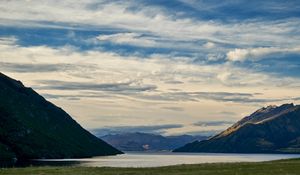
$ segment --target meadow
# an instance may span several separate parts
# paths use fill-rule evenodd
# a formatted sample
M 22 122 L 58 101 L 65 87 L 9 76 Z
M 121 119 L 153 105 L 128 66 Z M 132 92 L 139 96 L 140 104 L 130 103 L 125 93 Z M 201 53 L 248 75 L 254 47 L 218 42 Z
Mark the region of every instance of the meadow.
M 254 175 L 300 175 L 300 159 L 290 159 L 288 160 L 281 160 L 265 162 L 249 163 L 215 163 L 205 164 L 185 165 L 169 166 L 165 167 L 147 168 L 120 168 L 98 167 L 37 167 L 15 168 L 4 168 L 0 169 L 0 175 Z

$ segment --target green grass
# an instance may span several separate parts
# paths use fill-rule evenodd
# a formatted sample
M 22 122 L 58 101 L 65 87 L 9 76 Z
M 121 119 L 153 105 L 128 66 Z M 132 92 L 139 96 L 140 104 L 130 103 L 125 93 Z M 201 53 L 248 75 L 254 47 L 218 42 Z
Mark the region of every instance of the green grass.
M 17 168 L 12 168 L 0 169 L 0 175 L 180 175 L 245 175 L 300 175 L 300 159 L 291 159 L 289 160 L 285 160 L 275 161 L 256 163 L 218 163 L 208 164 L 186 165 L 170 166 L 166 167 L 150 168 L 111 168 L 103 167 L 105 168 L 85 167 L 39 167 Z

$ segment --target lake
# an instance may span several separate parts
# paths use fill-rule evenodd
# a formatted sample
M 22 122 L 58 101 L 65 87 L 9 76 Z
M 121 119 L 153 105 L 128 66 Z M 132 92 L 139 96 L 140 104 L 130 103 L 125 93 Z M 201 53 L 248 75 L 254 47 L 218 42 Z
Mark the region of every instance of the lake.
M 300 158 L 300 154 L 231 154 L 209 153 L 182 153 L 160 152 L 151 153 L 143 152 L 127 152 L 123 155 L 111 156 L 105 156 L 89 158 L 79 159 L 47 159 L 35 160 L 28 162 L 23 162 L 16 165 L 17 166 L 45 166 L 43 165 L 52 166 L 73 166 L 96 167 L 154 167 L 184 164 L 214 163 L 221 162 L 257 162 L 274 160 L 294 158 Z

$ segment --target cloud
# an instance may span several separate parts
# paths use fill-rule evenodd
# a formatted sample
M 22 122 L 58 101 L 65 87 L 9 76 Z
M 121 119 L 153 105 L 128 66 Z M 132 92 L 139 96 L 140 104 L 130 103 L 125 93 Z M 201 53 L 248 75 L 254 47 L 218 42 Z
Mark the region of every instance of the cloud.
M 79 98 L 96 98 L 107 97 L 111 98 L 118 94 L 126 95 L 137 100 L 143 100 L 161 102 L 166 102 L 170 101 L 175 102 L 182 102 L 186 101 L 195 102 L 206 100 L 211 100 L 221 102 L 248 103 L 259 103 L 281 101 L 288 100 L 288 98 L 279 99 L 267 98 L 260 98 L 254 97 L 258 94 L 244 93 L 220 92 L 185 92 L 181 91 L 177 92 L 160 92 L 156 90 L 158 86 L 151 85 L 147 85 L 137 84 L 134 82 L 106 83 L 82 82 L 55 81 L 54 80 L 37 80 L 38 85 L 34 86 L 34 89 L 41 90 L 52 90 L 75 91 L 86 91 L 81 93 L 77 95 L 64 95 L 46 94 L 46 97 L 55 99 L 60 98 L 73 98 L 77 96 Z M 162 108 L 177 111 L 182 111 L 184 108 L 174 107 L 164 107 Z M 102 92 L 111 92 L 115 95 L 103 95 Z M 89 93 L 94 91 L 100 93 Z M 147 94 L 141 92 L 143 92 L 150 92 Z
M 180 107 L 175 107 L 169 106 L 171 107 L 162 107 L 162 109 L 167 109 L 168 110 L 180 112 L 178 111 L 184 111 L 184 108 Z
M 0 45 L 1 56 L 0 57 L 0 66 L 2 71 L 14 73 L 27 73 L 21 75 L 20 78 L 29 80 L 30 85 L 43 92 L 53 90 L 76 91 L 80 91 L 84 89 L 114 93 L 129 93 L 146 92 L 142 94 L 132 94 L 131 98 L 150 101 L 160 101 L 164 102 L 179 101 L 183 102 L 188 101 L 195 102 L 203 100 L 210 100 L 222 102 L 248 103 L 262 103 L 285 99 L 287 97 L 273 98 L 257 97 L 256 92 L 261 92 L 255 88 L 261 89 L 265 87 L 271 88 L 280 86 L 291 87 L 298 87 L 300 83 L 297 78 L 288 78 L 276 77 L 256 72 L 246 69 L 234 67 L 234 65 L 213 65 L 193 64 L 184 57 L 174 59 L 173 55 L 163 54 L 148 57 L 124 56 L 111 52 L 92 50 L 82 52 L 71 47 L 62 47 L 56 48 L 44 46 L 30 46 L 26 47 L 15 45 Z M 245 87 L 245 93 L 236 93 L 238 90 L 231 89 L 235 87 Z M 221 87 L 214 92 L 209 91 L 217 86 Z M 166 89 L 179 89 L 175 93 Z M 202 88 L 208 89 L 206 91 L 196 91 Z M 219 91 L 225 88 L 228 92 Z M 37 72 L 42 74 L 31 75 Z M 253 92 L 248 94 L 249 90 Z M 48 80 L 57 80 L 57 82 L 53 81 Z
M 288 100 L 288 98 L 279 99 L 267 98 L 259 98 L 255 97 L 255 94 L 247 93 L 222 92 L 169 92 L 167 93 L 160 93 L 156 95 L 136 94 L 135 97 L 137 98 L 154 101 L 184 101 L 197 102 L 205 100 L 211 100 L 221 102 L 225 102 L 244 103 L 262 103 L 280 101 Z
M 175 43 L 179 44 L 183 41 L 196 41 L 203 40 L 209 43 L 225 43 L 239 46 L 252 44 L 277 46 L 277 44 L 282 45 L 288 44 L 294 46 L 299 43 L 299 38 L 296 34 L 287 41 L 286 38 L 297 31 L 299 24 L 299 20 L 292 18 L 298 13 L 290 12 L 290 19 L 270 20 L 265 21 L 258 18 L 257 20 L 237 21 L 234 23 L 228 23 L 221 20 L 207 20 L 200 17 L 206 13 L 200 13 L 201 10 L 196 12 L 201 14 L 197 19 L 195 16 L 180 16 L 174 9 L 162 7 L 163 3 L 158 6 L 145 6 L 145 4 L 139 1 L 128 1 L 124 2 L 112 1 L 98 1 L 94 0 L 86 1 L 79 1 L 75 2 L 68 0 L 63 3 L 58 3 L 54 1 L 45 1 L 44 3 L 39 1 L 6 1 L 0 4 L 0 23 L 5 26 L 42 27 L 52 28 L 54 27 L 93 30 L 101 29 L 122 31 L 124 33 L 108 35 L 102 39 L 119 42 L 142 43 L 145 45 L 150 45 L 154 44 L 151 38 L 139 35 L 139 33 L 158 36 L 161 40 L 170 40 L 174 39 L 180 41 Z M 198 5 L 204 3 L 201 9 L 213 5 L 211 3 L 197 2 Z M 229 8 L 227 3 L 223 3 L 218 7 L 223 6 Z M 294 5 L 289 4 L 287 5 L 294 8 Z M 120 39 L 116 38 L 119 35 Z M 223 16 L 217 14 L 216 16 Z
M 233 116 L 238 115 L 234 112 L 228 111 L 223 111 L 219 112 L 219 114 L 229 116 Z
M 110 134 L 128 133 L 137 132 L 150 133 L 163 134 L 167 131 L 165 130 L 172 129 L 181 128 L 184 126 L 180 124 L 167 124 L 165 125 L 154 125 L 136 126 L 112 126 L 96 129 L 91 130 L 91 132 L 95 135 L 99 137 Z
M 127 93 L 133 93 L 147 91 L 152 91 L 156 89 L 157 87 L 153 85 L 143 85 L 137 84 L 134 82 L 130 82 L 110 83 L 104 83 L 84 82 L 69 82 L 65 81 L 45 80 L 39 80 L 41 81 L 36 81 L 41 85 L 33 87 L 36 89 L 51 90 L 75 90 L 96 91 L 103 91 Z
M 60 71 L 69 71 L 81 69 L 94 69 L 96 68 L 92 65 L 83 65 L 67 64 L 38 64 L 30 63 L 32 64 L 26 63 L 14 63 L 4 62 L 0 62 L 0 67 L 2 71 L 9 72 L 29 73 L 55 72 Z
M 184 82 L 183 81 L 173 80 L 172 80 L 163 81 L 166 83 L 169 84 L 184 84 Z
M 105 93 L 82 92 L 80 93 L 81 94 L 57 94 L 41 93 L 42 96 L 49 100 L 54 99 L 59 100 L 59 99 L 76 100 L 91 98 L 99 99 L 102 98 L 111 98 L 116 97 L 110 94 Z
M 238 113 L 251 112 L 259 104 L 289 102 L 299 95 L 296 90 L 300 83 L 298 78 L 278 77 L 238 67 L 233 64 L 217 64 L 191 63 L 186 56 L 176 57 L 172 54 L 159 54 L 147 56 L 123 55 L 100 49 L 85 50 L 83 51 L 70 46 L 52 47 L 46 45 L 40 46 L 25 46 L 13 44 L 0 44 L 0 60 L 3 64 L 1 70 L 10 76 L 23 81 L 25 85 L 33 87 L 38 93 L 45 94 L 47 98 L 70 113 L 79 122 L 86 128 L 96 128 L 115 125 L 117 122 L 126 125 L 140 125 L 156 123 L 166 124 L 171 120 L 184 125 L 186 127 L 164 130 L 168 134 L 202 131 L 200 127 L 188 125 L 201 119 L 210 120 L 212 110 L 230 110 Z M 234 103 L 234 107 L 230 106 L 226 103 Z M 182 116 L 182 108 L 186 116 Z M 226 72 L 227 76 L 220 76 Z M 201 116 L 198 115 L 201 109 Z
M 211 53 L 207 54 L 207 60 L 210 61 L 218 61 L 223 60 L 225 56 L 221 53 Z
M 195 123 L 192 125 L 197 126 L 205 127 L 216 126 L 231 125 L 236 122 L 233 121 L 200 121 Z
M 104 35 L 100 35 L 97 37 L 96 37 L 99 41 L 110 42 L 118 44 L 125 44 L 137 46 L 148 47 L 152 47 L 158 44 L 156 42 L 154 39 L 155 38 L 147 37 L 143 36 L 142 34 L 134 33 L 118 33 L 116 34 Z
M 294 3 L 266 2 L 225 2 L 216 4 L 211 2 L 184 2 L 176 1 L 175 4 L 184 5 L 174 9 L 163 3 L 139 1 L 98 1 L 94 0 L 74 2 L 67 0 L 62 3 L 56 3 L 52 1 L 29 1 L 5 1 L 0 4 L 0 24 L 6 29 L 1 32 L 8 35 L 16 34 L 25 37 L 17 43 L 25 45 L 39 44 L 44 46 L 63 47 L 67 45 L 74 45 L 84 50 L 100 50 L 104 52 L 113 52 L 123 55 L 133 55 L 141 59 L 148 58 L 157 53 L 170 54 L 169 58 L 183 57 L 194 64 L 223 64 L 226 60 L 230 62 L 248 60 L 256 60 L 269 54 L 269 49 L 284 48 L 295 48 L 299 47 L 300 36 L 298 28 L 300 23 L 294 10 L 286 7 L 295 7 Z M 277 8 L 276 13 L 287 15 L 283 18 L 268 20 L 260 13 L 251 20 L 236 20 L 236 16 L 243 16 L 245 9 L 241 10 L 237 4 L 242 5 L 249 4 L 253 11 L 274 12 L 270 9 Z M 33 38 L 39 33 L 34 31 L 30 34 L 25 28 L 38 28 L 44 32 L 40 37 Z M 61 33 L 45 39 L 44 31 L 59 33 L 55 28 L 62 28 Z M 240 15 L 233 15 L 227 11 L 232 6 L 238 10 L 233 12 Z M 16 27 L 22 32 L 14 32 L 8 29 Z M 207 19 L 207 14 L 214 14 L 212 20 Z M 279 54 L 284 54 L 291 51 L 282 50 Z M 235 19 L 228 21 L 222 19 L 227 17 Z M 252 66 L 250 72 L 258 72 Z M 275 72 L 284 73 L 276 68 Z M 19 33 L 26 33 L 26 37 Z M 255 4 L 260 4 L 258 9 Z M 285 64 L 292 64 L 291 61 Z M 74 31 L 65 33 L 69 30 Z M 224 84 L 232 84 L 227 82 Z
M 19 40 L 14 36 L 11 36 L 1 37 L 0 35 L 0 45 L 8 45 L 17 44 L 15 43 Z
M 203 130 L 198 131 L 194 131 L 186 132 L 185 134 L 191 135 L 195 135 L 208 136 L 208 137 L 213 136 L 225 130 L 221 129 L 211 129 L 213 130 L 209 130 L 201 131 Z
M 163 130 L 169 133 L 202 132 L 201 127 L 191 125 L 199 121 L 223 121 L 210 116 L 230 118 L 231 114 L 214 113 L 210 111 L 233 111 L 237 114 L 249 113 L 259 106 L 271 103 L 285 103 L 299 100 L 300 81 L 297 66 L 299 62 L 298 57 L 289 58 L 283 55 L 299 53 L 300 38 L 299 1 L 286 2 L 233 0 L 219 2 L 211 1 L 177 0 L 165 3 L 160 1 L 132 0 L 128 1 L 86 0 L 73 1 L 69 0 L 61 1 L 45 0 L 41 1 L 4 1 L 0 3 L 0 70 L 12 77 L 22 80 L 25 85 L 33 87 L 41 94 L 70 113 L 86 128 L 97 128 L 114 125 L 118 122 L 126 126 L 158 123 L 165 124 L 171 120 L 186 127 Z M 236 63 L 237 61 L 254 60 L 265 59 L 263 65 L 256 61 Z M 204 127 L 209 133 L 222 127 Z M 267 59 L 279 54 L 281 60 L 285 60 L 284 64 L 277 59 Z M 266 71 L 266 66 L 272 67 L 274 72 Z M 282 66 L 286 72 L 294 76 L 282 73 Z
M 169 130 L 172 130 L 185 129 L 186 126 L 178 124 L 168 124 L 164 125 L 152 125 L 142 126 L 144 125 L 138 126 L 112 126 L 95 129 L 90 129 L 90 133 L 91 132 L 98 137 L 100 137 L 111 134 L 132 133 L 138 132 L 154 134 L 167 135 L 165 136 L 180 135 L 187 134 L 191 135 L 212 136 L 223 131 L 222 129 L 209 129 L 203 130 L 205 129 L 199 129 L 199 128 L 193 131 L 188 131 L 178 132 L 174 134 Z
M 44 85 L 34 86 L 34 89 L 39 90 L 57 90 L 80 91 L 80 93 L 75 95 L 55 94 L 43 93 L 44 96 L 49 99 L 69 99 L 73 100 L 86 99 L 113 98 L 122 99 L 119 95 L 123 95 L 126 100 L 127 97 L 132 100 L 139 101 L 143 101 L 159 103 L 178 102 L 198 102 L 203 101 L 210 100 L 218 102 L 231 102 L 239 104 L 261 104 L 273 102 L 280 102 L 292 100 L 300 100 L 296 97 L 292 98 L 257 98 L 255 94 L 239 93 L 217 92 L 181 92 L 165 93 L 157 92 L 150 87 L 131 87 L 130 83 L 122 83 L 102 84 L 84 83 L 64 82 L 63 85 L 57 85 L 58 82 L 51 80 L 49 84 L 57 84 L 53 86 L 51 85 Z M 173 111 L 184 111 L 184 108 L 180 107 L 163 107 L 160 109 L 165 109 Z M 219 113 L 222 115 L 236 115 L 232 112 Z M 144 92 L 151 92 L 152 90 L 155 94 L 152 95 L 143 93 Z M 42 83 L 44 81 L 38 81 Z
M 216 45 L 215 44 L 211 42 L 208 42 L 204 44 L 203 47 L 207 49 L 211 49 L 215 47 Z
M 168 50 L 175 52 L 192 52 L 203 51 L 205 50 L 197 46 L 197 41 L 190 41 L 183 39 L 179 39 L 172 37 L 163 36 L 155 34 L 153 35 L 151 31 L 147 32 L 143 31 L 136 32 L 132 31 L 133 32 L 125 32 L 110 34 L 101 34 L 95 37 L 96 38 L 91 38 L 86 40 L 87 43 L 91 43 L 96 45 L 100 45 L 104 46 L 108 44 L 110 45 L 114 45 L 115 47 L 124 48 L 131 46 L 135 47 L 136 51 L 146 52 L 152 53 L 152 49 L 157 50 L 153 53 L 162 52 Z M 206 48 L 207 44 L 202 47 Z M 133 52 L 130 49 L 129 52 Z M 208 45 L 212 45 L 210 44 L 208 43 Z
M 209 1 L 187 0 L 178 0 L 187 6 L 190 7 L 183 12 L 184 13 L 201 14 L 199 18 L 204 18 L 208 20 L 222 20 L 230 22 L 233 21 L 248 20 L 252 20 L 257 18 L 265 20 L 269 20 L 282 19 L 289 18 L 293 16 L 299 16 L 296 11 L 299 11 L 299 2 L 295 1 L 290 1 L 286 2 L 284 1 L 263 1 L 255 0 L 251 1 L 243 0 L 230 0 L 219 2 L 221 1 Z
M 294 53 L 300 53 L 300 47 L 292 48 L 284 48 L 266 47 L 259 47 L 259 48 L 241 49 L 236 49 L 228 52 L 227 55 L 227 59 L 230 61 L 239 61 L 252 60 L 261 59 L 261 57 L 266 56 L 271 54 L 275 54 Z

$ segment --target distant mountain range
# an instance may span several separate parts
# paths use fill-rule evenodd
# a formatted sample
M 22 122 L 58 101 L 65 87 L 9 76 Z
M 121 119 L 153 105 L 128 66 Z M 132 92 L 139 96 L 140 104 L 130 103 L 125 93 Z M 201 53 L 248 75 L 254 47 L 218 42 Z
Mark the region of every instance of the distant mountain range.
M 193 136 L 189 135 L 171 136 L 164 136 L 155 134 L 143 133 L 136 132 L 134 133 L 127 133 L 117 134 L 102 136 L 101 139 L 102 139 L 108 143 L 119 149 L 123 151 L 170 151 L 174 149 L 182 146 L 186 144 L 187 143 L 192 142 L 198 140 L 202 140 L 208 138 L 205 136 Z
M 174 152 L 202 152 L 225 153 L 300 153 L 300 105 L 289 104 L 285 104 L 280 106 L 270 106 L 262 108 L 250 115 L 237 122 L 226 130 L 207 140 L 201 141 L 196 141 L 174 150 Z
M 64 111 L 60 108 L 49 102 L 30 88 L 25 87 L 20 81 L 13 80 L 0 72 L 0 160 L 14 158 L 21 159 L 44 158 L 75 158 L 95 156 L 120 154 L 121 152 L 85 130 Z

